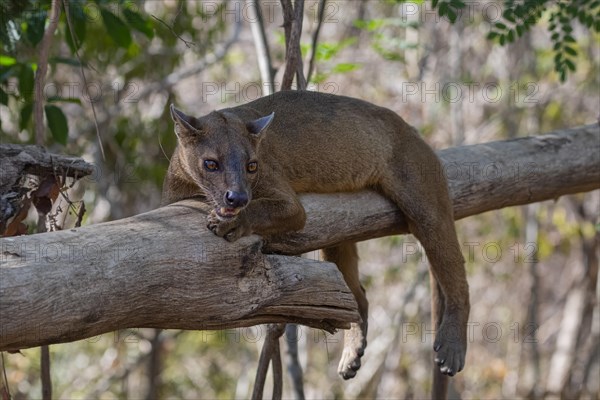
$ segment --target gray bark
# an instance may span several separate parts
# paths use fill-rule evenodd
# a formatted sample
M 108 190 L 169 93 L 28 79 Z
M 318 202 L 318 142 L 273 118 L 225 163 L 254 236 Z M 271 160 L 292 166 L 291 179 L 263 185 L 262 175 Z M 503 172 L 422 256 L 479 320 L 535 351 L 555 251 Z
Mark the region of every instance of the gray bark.
M 346 327 L 349 322 L 358 320 L 354 299 L 333 264 L 264 253 L 299 254 L 349 240 L 363 240 L 407 231 L 404 217 L 391 203 L 376 193 L 367 191 L 351 194 L 301 195 L 309 219 L 303 231 L 268 238 L 248 237 L 231 244 L 215 236 L 205 228 L 206 207 L 195 201 L 189 200 L 126 219 L 65 231 L 1 239 L 0 277 L 0 350 L 13 350 L 47 344 L 72 341 L 119 329 L 138 327 L 186 329 L 221 329 L 273 322 L 294 322 L 329 330 Z M 590 125 L 540 136 L 447 149 L 439 152 L 449 181 L 456 219 L 508 206 L 530 203 L 600 188 L 600 130 L 598 125 Z M 428 171 L 425 166 L 408 166 L 428 180 L 441 171 Z

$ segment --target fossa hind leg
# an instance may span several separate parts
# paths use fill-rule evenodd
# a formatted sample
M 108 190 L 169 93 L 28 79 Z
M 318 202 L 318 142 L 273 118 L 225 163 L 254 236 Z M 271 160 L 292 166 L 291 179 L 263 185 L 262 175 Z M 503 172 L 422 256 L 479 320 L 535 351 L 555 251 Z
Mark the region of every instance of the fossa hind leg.
M 457 239 L 451 202 L 449 196 L 446 182 L 442 175 L 424 175 L 414 171 L 407 173 L 402 166 L 391 166 L 387 176 L 382 179 L 381 188 L 386 195 L 395 202 L 407 217 L 409 228 L 423 246 L 430 263 L 432 277 L 439 285 L 434 292 L 435 311 L 444 313 L 437 316 L 437 332 L 433 348 L 437 352 L 436 359 L 440 372 L 451 376 L 463 369 L 466 352 L 466 326 L 470 309 L 468 287 L 464 265 L 464 259 Z M 438 159 L 429 148 L 418 149 L 429 170 L 441 171 L 441 166 Z
M 325 260 L 335 263 L 343 274 L 346 283 L 351 290 L 357 302 L 359 311 L 362 321 L 359 323 L 352 323 L 350 329 L 345 331 L 344 336 L 344 347 L 341 359 L 338 368 L 338 373 L 345 379 L 353 378 L 361 365 L 361 359 L 367 344 L 368 314 L 368 303 L 364 289 L 360 283 L 359 279 L 358 264 L 358 255 L 355 242 L 344 242 L 337 246 L 328 248 L 322 250 L 323 256 Z

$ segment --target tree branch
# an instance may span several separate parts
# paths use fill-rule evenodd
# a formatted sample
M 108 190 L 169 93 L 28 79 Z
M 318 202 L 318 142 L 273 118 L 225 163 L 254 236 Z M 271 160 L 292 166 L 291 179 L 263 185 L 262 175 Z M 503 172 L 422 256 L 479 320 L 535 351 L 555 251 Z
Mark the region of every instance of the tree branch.
M 298 89 L 303 90 L 306 88 L 306 80 L 303 73 L 303 67 L 300 43 L 303 19 L 304 0 L 296 0 L 293 6 L 291 0 L 281 0 L 281 4 L 283 9 L 284 23 L 284 29 L 286 41 L 286 64 L 282 81 L 282 90 L 290 90 L 295 74 Z
M 255 47 L 259 69 L 263 86 L 263 95 L 273 94 L 275 90 L 274 83 L 274 71 L 272 65 L 268 42 L 265 31 L 264 22 L 261 9 L 258 0 L 245 0 L 248 7 L 248 19 L 249 19 Z
M 327 0 L 319 0 L 318 6 L 317 25 L 313 33 L 312 40 L 311 51 L 309 59 L 309 66 L 306 78 L 306 82 L 310 82 L 314 69 L 315 64 L 315 60 L 317 52 L 318 37 L 321 29 L 324 18 L 325 5 Z
M 355 301 L 334 264 L 262 253 L 299 254 L 349 240 L 363 240 L 407 231 L 404 217 L 393 204 L 374 192 L 332 194 L 305 194 L 300 197 L 309 217 L 304 230 L 264 239 L 252 235 L 230 244 L 215 236 L 204 227 L 207 207 L 192 199 L 126 219 L 65 231 L 0 239 L 0 351 L 72 341 L 120 329 L 139 327 L 186 329 L 222 329 L 271 322 L 293 322 L 329 330 L 347 326 L 348 321 L 358 321 Z M 535 202 L 600 188 L 600 128 L 596 124 L 555 132 L 548 135 L 451 148 L 439 152 L 447 175 L 457 219 L 499 208 Z M 423 166 L 408 166 L 430 180 L 437 174 Z
M 207 54 L 199 61 L 189 67 L 173 72 L 160 81 L 146 86 L 141 90 L 137 96 L 138 101 L 144 99 L 153 93 L 166 90 L 172 87 L 176 84 L 189 77 L 196 75 L 208 67 L 217 63 L 225 57 L 232 45 L 238 41 L 241 30 L 241 23 L 243 19 L 240 15 L 236 15 L 233 30 L 230 37 L 223 43 L 216 46 L 213 52 Z M 112 115 L 119 110 L 110 110 Z
M 38 70 L 37 69 L 34 81 L 35 86 L 34 113 L 36 144 L 43 145 L 45 138 L 45 132 L 43 120 L 43 92 L 48 64 L 49 51 L 54 33 L 58 25 L 61 10 L 60 9 L 59 0 L 52 0 L 49 21 L 49 23 L 44 33 L 42 41 L 39 50 Z

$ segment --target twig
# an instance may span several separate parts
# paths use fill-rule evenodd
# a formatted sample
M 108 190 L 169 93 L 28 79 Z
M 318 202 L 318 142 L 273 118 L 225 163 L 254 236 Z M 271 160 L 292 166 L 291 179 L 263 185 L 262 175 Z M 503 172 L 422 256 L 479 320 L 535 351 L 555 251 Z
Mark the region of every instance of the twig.
M 197 74 L 206 68 L 218 62 L 223 59 L 233 44 L 238 41 L 241 29 L 241 18 L 235 17 L 236 23 L 231 37 L 222 45 L 216 48 L 214 52 L 206 55 L 202 60 L 188 68 L 178 71 L 172 73 L 159 82 L 146 86 L 138 95 L 138 100 L 140 100 L 155 92 L 165 90 L 173 86 L 186 78 Z M 112 109 L 110 115 L 113 115 Z
M 312 37 L 311 51 L 310 56 L 309 67 L 306 78 L 306 82 L 310 82 L 314 68 L 315 61 L 317 50 L 317 46 L 318 38 L 322 25 L 324 17 L 325 6 L 327 0 L 319 0 L 318 10 L 317 25 Z
M 2 395 L 2 400 L 10 400 L 12 397 L 10 391 L 10 389 L 6 372 L 6 366 L 4 358 L 4 352 L 0 352 L 0 357 L 2 368 L 2 372 L 4 385 L 0 387 L 3 390 L 0 393 L 1 397 Z
M 62 3 L 65 10 L 66 19 L 70 35 L 75 46 L 75 54 L 78 60 L 82 79 L 86 88 L 88 87 L 87 79 L 85 74 L 84 65 L 79 54 L 79 50 L 77 45 L 78 39 L 73 29 L 68 8 L 68 0 L 62 0 Z M 99 147 L 103 160 L 106 161 L 106 157 L 100 133 L 99 125 L 94 103 L 94 102 L 90 97 L 90 103 L 92 111 L 95 129 Z
M 174 31 L 173 27 L 161 19 L 152 14 L 150 16 L 162 24 L 169 29 L 172 34 L 186 45 L 186 47 L 191 48 L 192 46 L 196 46 L 196 43 L 187 40 L 183 38 L 178 34 Z
M 250 22 L 251 29 L 255 46 L 258 64 L 262 82 L 264 86 L 263 94 L 271 94 L 275 91 L 274 82 L 273 70 L 268 42 L 265 31 L 264 22 L 260 5 L 257 0 L 245 0 L 248 7 L 248 18 Z
M 528 326 L 533 327 L 539 326 L 539 301 L 540 281 L 538 271 L 538 264 L 537 259 L 532 259 L 529 265 L 529 273 L 531 281 L 530 286 L 530 297 L 527 312 L 527 320 Z M 533 244 L 537 250 L 539 247 L 539 222 L 537 214 L 539 207 L 539 202 L 526 206 L 526 218 L 525 241 L 528 245 Z M 540 357 L 537 340 L 533 340 L 528 344 L 531 350 L 533 373 L 534 374 L 531 391 L 534 397 L 538 396 L 540 378 L 541 376 L 540 361 Z
M 50 21 L 48 26 L 45 31 L 39 50 L 39 55 L 38 66 L 35 77 L 35 82 L 34 114 L 36 141 L 37 145 L 43 145 L 45 138 L 45 132 L 43 120 L 43 89 L 45 82 L 45 77 L 47 72 L 49 52 L 53 37 L 58 25 L 60 14 L 59 0 L 52 0 L 50 14 Z

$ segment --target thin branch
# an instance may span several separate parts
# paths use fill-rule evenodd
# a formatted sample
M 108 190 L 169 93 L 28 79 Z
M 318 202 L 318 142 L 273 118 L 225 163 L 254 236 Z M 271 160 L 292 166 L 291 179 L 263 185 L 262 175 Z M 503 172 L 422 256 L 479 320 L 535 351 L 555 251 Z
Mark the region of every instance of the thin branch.
M 65 11 L 66 19 L 69 31 L 75 50 L 75 54 L 78 60 L 82 79 L 86 88 L 88 88 L 87 78 L 85 74 L 84 65 L 81 58 L 79 54 L 79 47 L 77 44 L 79 40 L 73 29 L 70 17 L 68 6 L 68 0 L 61 0 Z M 90 104 L 92 111 L 95 129 L 99 147 L 103 160 L 106 161 L 106 158 L 99 127 L 97 115 L 94 102 L 90 97 Z
M 45 132 L 43 120 L 44 116 L 43 107 L 43 91 L 48 65 L 49 52 L 53 37 L 59 22 L 60 13 L 59 0 L 52 0 L 50 14 L 50 21 L 48 26 L 45 31 L 39 50 L 39 55 L 38 66 L 35 77 L 35 83 L 34 114 L 36 143 L 43 146 L 45 139 Z
M 297 400 L 304 400 L 305 398 L 303 383 L 303 372 L 299 362 L 298 351 L 298 342 L 299 338 L 298 333 L 298 326 L 295 324 L 287 324 L 286 327 L 285 339 L 287 344 L 288 365 L 287 366 L 288 372 L 291 377 L 293 389 L 296 399 Z
M 283 26 L 286 39 L 286 64 L 282 84 L 282 90 L 290 90 L 295 74 L 297 82 L 297 88 L 301 90 L 306 89 L 306 81 L 303 74 L 302 65 L 302 60 L 300 44 L 304 4 L 304 0 L 296 0 L 294 7 L 290 0 L 281 0 L 283 11 L 284 21 Z
M 304 75 L 301 48 L 300 43 L 303 23 L 304 5 L 304 0 L 295 0 L 295 15 L 294 24 L 292 28 L 292 37 L 295 54 L 297 90 L 306 90 L 307 82 Z
M 0 352 L 0 358 L 2 370 L 3 381 L 3 385 L 0 385 L 0 395 L 3 400 L 7 400 L 12 399 L 11 392 L 10 394 L 10 389 L 6 372 L 6 366 L 4 356 L 4 352 Z
M 186 47 L 191 48 L 192 46 L 196 46 L 196 43 L 187 40 L 183 38 L 178 34 L 175 32 L 173 26 L 170 25 L 163 20 L 159 18 L 152 14 L 150 16 L 162 24 L 177 38 L 183 42 L 186 46 Z
M 282 396 L 283 382 L 283 378 L 282 363 L 279 338 L 285 331 L 285 324 L 281 324 L 278 332 L 279 336 L 276 340 L 276 342 L 273 348 L 272 360 L 273 376 L 273 389 L 272 400 L 281 400 Z
M 50 361 L 49 346 L 45 345 L 41 347 L 41 360 L 40 364 L 41 368 L 42 395 L 43 400 L 52 400 L 52 382 L 50 374 Z
M 266 36 L 262 12 L 258 0 L 245 0 L 248 7 L 248 17 L 250 24 L 256 51 L 257 59 L 263 87 L 263 94 L 271 94 L 275 91 L 274 84 L 274 77 L 268 41 Z
M 325 5 L 327 0 L 319 0 L 318 10 L 317 25 L 312 37 L 311 51 L 310 56 L 309 67 L 306 79 L 307 82 L 310 82 L 314 69 L 314 67 L 317 50 L 318 37 L 321 29 L 324 18 Z
M 235 20 L 236 21 L 232 35 L 225 43 L 216 47 L 215 51 L 206 55 L 203 59 L 188 68 L 173 72 L 160 81 L 145 87 L 140 92 L 137 97 L 138 100 L 142 100 L 155 92 L 167 90 L 184 79 L 197 74 L 212 65 L 217 63 L 226 56 L 231 46 L 238 41 L 241 29 L 241 18 L 236 17 Z

